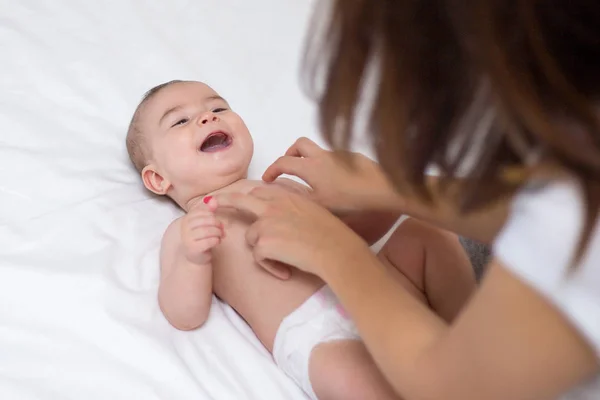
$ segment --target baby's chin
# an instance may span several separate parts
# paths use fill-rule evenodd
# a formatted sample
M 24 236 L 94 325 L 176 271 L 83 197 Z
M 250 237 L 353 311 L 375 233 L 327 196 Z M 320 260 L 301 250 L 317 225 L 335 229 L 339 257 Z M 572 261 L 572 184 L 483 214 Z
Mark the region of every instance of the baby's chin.
M 206 194 L 218 191 L 232 185 L 241 180 L 247 178 L 248 174 L 248 165 L 243 168 L 238 168 L 225 171 L 219 171 L 223 173 L 209 177 L 200 178 L 196 181 L 202 181 L 202 184 L 194 185 L 194 193 Z
M 239 180 L 247 177 L 250 165 L 250 159 L 240 159 L 234 160 L 226 160 L 229 162 L 222 163 L 217 171 L 213 171 L 211 176 L 206 176 L 205 181 L 211 183 L 205 186 L 211 186 L 212 191 L 225 187 Z
M 230 162 L 226 165 L 222 165 L 217 169 L 213 168 L 209 171 L 204 169 L 201 173 L 197 170 L 191 174 L 171 176 L 171 180 L 172 188 L 168 194 L 174 201 L 185 209 L 184 205 L 187 204 L 195 198 L 202 196 L 221 190 L 230 186 L 241 180 L 246 179 L 248 175 L 249 163 L 244 160 L 239 160 L 239 162 L 232 163 Z

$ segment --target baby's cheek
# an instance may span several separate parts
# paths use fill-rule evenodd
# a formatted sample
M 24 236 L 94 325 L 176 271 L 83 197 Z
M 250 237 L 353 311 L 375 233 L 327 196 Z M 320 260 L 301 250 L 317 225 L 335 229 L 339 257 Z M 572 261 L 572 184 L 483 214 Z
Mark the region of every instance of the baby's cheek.
M 239 135 L 247 136 L 248 138 L 252 138 L 248 128 L 242 119 L 238 116 L 237 117 L 230 121 L 229 122 L 230 127 Z

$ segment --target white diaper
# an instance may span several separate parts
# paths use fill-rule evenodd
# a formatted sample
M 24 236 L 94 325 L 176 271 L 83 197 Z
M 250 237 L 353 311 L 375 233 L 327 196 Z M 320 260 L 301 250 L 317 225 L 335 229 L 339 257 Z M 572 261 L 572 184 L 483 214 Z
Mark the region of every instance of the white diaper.
M 309 358 L 314 347 L 321 343 L 338 340 L 359 339 L 357 330 L 334 294 L 329 287 L 326 285 L 308 299 L 304 303 L 285 318 L 279 327 L 274 341 L 273 354 L 274 359 L 278 366 L 300 386 L 313 400 L 317 400 L 309 378 Z

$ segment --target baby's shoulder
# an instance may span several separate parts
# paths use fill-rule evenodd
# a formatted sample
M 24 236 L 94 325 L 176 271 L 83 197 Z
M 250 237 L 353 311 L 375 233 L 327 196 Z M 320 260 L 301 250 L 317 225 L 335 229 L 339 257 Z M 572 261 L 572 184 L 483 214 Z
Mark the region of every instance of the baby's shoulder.
M 169 224 L 164 233 L 161 242 L 160 251 L 160 255 L 161 263 L 168 262 L 172 262 L 169 260 L 174 260 L 177 255 L 179 247 L 181 243 L 181 217 L 180 217 Z
M 169 224 L 164 233 L 162 239 L 162 246 L 169 245 L 173 243 L 181 240 L 181 225 L 183 216 L 176 219 Z

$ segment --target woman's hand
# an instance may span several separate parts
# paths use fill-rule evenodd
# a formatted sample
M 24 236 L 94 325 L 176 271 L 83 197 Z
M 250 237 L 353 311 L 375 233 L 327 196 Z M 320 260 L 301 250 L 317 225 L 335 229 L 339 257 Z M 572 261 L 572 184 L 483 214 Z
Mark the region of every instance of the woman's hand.
M 257 216 L 257 220 L 247 231 L 246 240 L 253 249 L 255 260 L 263 266 L 275 263 L 283 263 L 324 278 L 328 268 L 345 265 L 349 262 L 355 262 L 365 256 L 373 257 L 366 243 L 341 221 L 319 205 L 299 195 L 273 187 L 257 187 L 248 194 L 235 193 L 217 194 L 208 203 L 209 209 L 232 208 Z
M 446 183 L 446 190 L 442 194 L 439 177 L 433 176 L 427 178 L 427 188 L 434 201 L 426 203 L 416 196 L 407 193 L 398 194 L 378 164 L 358 153 L 350 153 L 355 168 L 348 166 L 332 152 L 324 150 L 307 138 L 300 138 L 288 150 L 284 156 L 280 158 L 265 171 L 263 180 L 270 182 L 282 174 L 294 175 L 300 178 L 312 187 L 314 200 L 342 218 L 368 241 L 378 240 L 401 214 L 408 215 L 457 234 L 486 243 L 490 243 L 502 227 L 508 213 L 510 202 L 510 197 L 503 198 L 496 202 L 466 214 L 459 212 L 454 199 L 456 193 L 462 193 L 467 182 L 458 177 Z M 379 216 L 372 212 L 377 211 Z
M 348 165 L 331 151 L 324 150 L 315 143 L 307 138 L 300 138 L 287 150 L 286 154 L 274 162 L 263 174 L 263 181 L 271 182 L 281 175 L 286 174 L 296 176 L 305 181 L 313 190 L 313 199 L 322 205 L 338 215 L 357 210 L 399 210 L 402 206 L 401 200 L 377 163 L 358 153 L 348 153 L 354 165 Z

